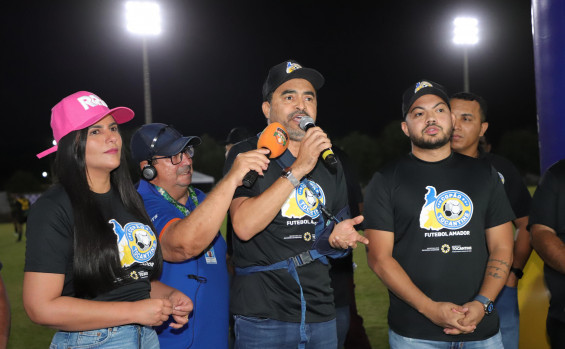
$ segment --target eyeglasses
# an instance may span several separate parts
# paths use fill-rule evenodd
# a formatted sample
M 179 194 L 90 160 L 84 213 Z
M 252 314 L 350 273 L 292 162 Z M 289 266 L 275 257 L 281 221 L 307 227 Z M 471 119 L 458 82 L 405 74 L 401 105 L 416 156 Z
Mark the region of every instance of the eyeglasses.
M 154 157 L 150 160 L 154 160 L 170 158 L 172 165 L 177 165 L 182 162 L 183 158 L 184 153 L 185 154 L 191 159 L 194 155 L 194 147 L 192 146 L 188 146 L 185 148 L 180 152 L 172 156 Z

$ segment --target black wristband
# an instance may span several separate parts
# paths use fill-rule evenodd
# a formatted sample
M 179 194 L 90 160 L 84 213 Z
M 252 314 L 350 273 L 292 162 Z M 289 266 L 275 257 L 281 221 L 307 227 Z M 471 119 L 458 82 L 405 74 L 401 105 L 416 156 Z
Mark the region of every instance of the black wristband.
M 511 267 L 510 271 L 514 273 L 518 279 L 521 279 L 523 277 L 523 273 L 522 269 L 517 268 L 513 267 Z

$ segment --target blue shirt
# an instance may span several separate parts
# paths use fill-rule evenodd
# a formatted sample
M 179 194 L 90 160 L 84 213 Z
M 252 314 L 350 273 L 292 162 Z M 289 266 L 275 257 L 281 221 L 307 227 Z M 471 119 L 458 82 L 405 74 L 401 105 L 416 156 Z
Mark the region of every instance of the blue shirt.
M 188 324 L 180 329 L 171 329 L 168 321 L 157 329 L 160 345 L 164 348 L 228 348 L 229 316 L 229 285 L 226 261 L 226 242 L 219 233 L 210 246 L 198 256 L 180 263 L 171 263 L 164 261 L 160 281 L 183 292 L 193 301 L 194 309 L 190 315 Z M 184 214 L 174 205 L 169 202 L 148 182 L 141 179 L 138 190 L 143 199 L 146 210 L 160 238 L 165 227 L 172 221 L 184 218 Z M 191 213 L 196 207 L 189 197 L 185 206 Z M 205 199 L 205 193 L 195 188 L 199 203 Z

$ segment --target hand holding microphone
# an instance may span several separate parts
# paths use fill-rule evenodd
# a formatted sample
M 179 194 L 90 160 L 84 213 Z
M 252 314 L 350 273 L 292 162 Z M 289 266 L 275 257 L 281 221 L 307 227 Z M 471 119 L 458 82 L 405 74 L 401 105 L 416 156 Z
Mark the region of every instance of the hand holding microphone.
M 331 148 L 327 148 L 321 152 L 320 156 L 328 167 L 334 171 L 337 167 L 337 160 Z M 306 116 L 301 118 L 299 126 L 302 130 L 306 131 L 311 128 L 316 126 L 314 121 L 310 116 Z
M 289 138 L 286 130 L 279 122 L 273 122 L 266 127 L 261 134 L 258 141 L 257 146 L 258 149 L 264 148 L 269 150 L 268 158 L 276 158 L 283 154 L 288 147 Z M 254 170 L 250 170 L 245 176 L 242 181 L 245 187 L 250 188 L 254 184 L 258 177 L 258 173 Z

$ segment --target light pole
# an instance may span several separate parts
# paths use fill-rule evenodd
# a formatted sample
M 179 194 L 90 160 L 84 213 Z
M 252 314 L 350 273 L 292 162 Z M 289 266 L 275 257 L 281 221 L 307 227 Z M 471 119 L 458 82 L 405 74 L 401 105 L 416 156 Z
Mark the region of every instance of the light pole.
M 143 73 L 144 83 L 145 120 L 145 124 L 152 123 L 150 84 L 149 63 L 147 48 L 147 36 L 151 35 L 155 36 L 161 33 L 161 25 L 160 6 L 156 2 L 146 1 L 127 1 L 125 5 L 126 7 L 126 14 L 127 30 L 131 32 L 142 36 Z
M 468 66 L 468 46 L 476 44 L 479 40 L 478 35 L 478 21 L 476 18 L 464 17 L 458 17 L 453 21 L 454 27 L 454 32 L 453 43 L 463 46 L 463 79 L 464 83 L 463 90 L 468 93 L 470 90 Z

